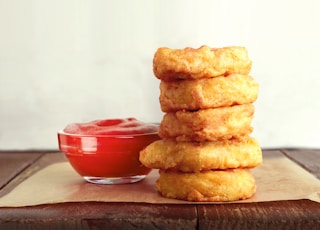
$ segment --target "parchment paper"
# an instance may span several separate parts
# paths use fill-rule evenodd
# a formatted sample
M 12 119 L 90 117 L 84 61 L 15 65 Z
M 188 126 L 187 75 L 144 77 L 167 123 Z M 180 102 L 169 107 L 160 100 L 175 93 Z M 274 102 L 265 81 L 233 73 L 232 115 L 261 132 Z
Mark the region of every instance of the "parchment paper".
M 167 203 L 185 204 L 196 203 L 165 198 L 160 196 L 155 188 L 155 182 L 158 177 L 158 170 L 154 170 L 141 182 L 131 184 L 115 185 L 98 185 L 85 182 L 71 167 L 67 162 L 53 164 L 46 167 L 36 173 L 24 181 L 6 195 L 0 198 L 0 207 L 9 207 L 28 206 L 51 203 L 71 202 L 82 201 L 121 202 Z M 263 164 L 253 169 L 252 172 L 256 180 L 257 186 L 257 191 L 253 198 L 236 202 L 253 202 L 286 200 L 309 199 L 320 203 L 320 181 L 315 177 L 282 155 L 273 153 L 264 154 L 264 160 Z

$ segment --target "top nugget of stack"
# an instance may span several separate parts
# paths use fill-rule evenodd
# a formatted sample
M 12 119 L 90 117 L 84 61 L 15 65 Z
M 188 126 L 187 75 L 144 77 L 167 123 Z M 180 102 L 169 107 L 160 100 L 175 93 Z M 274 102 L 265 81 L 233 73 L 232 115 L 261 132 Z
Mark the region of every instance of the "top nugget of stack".
M 156 77 L 164 81 L 172 81 L 182 79 L 193 79 L 208 78 L 233 74 L 240 74 L 247 75 L 251 70 L 252 63 L 248 56 L 248 53 L 245 47 L 233 46 L 221 48 L 211 48 L 207 46 L 202 46 L 197 49 L 192 48 L 178 49 L 172 49 L 163 47 L 158 49 L 153 60 L 153 70 Z

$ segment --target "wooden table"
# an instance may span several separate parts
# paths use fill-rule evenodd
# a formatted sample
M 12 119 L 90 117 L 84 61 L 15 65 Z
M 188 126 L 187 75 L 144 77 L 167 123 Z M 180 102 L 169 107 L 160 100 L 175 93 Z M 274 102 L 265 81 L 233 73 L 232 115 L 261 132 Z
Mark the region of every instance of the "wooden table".
M 193 204 L 189 205 L 165 204 L 125 203 L 83 202 L 63 203 L 25 207 L 0 207 L 0 229 L 126 229 L 309 229 L 320 229 L 320 204 L 309 200 L 299 200 L 289 201 L 248 203 L 242 204 Z M 52 152 L 7 152 L 1 151 L 0 156 L 0 192 L 13 188 L 42 166 L 53 162 L 66 161 L 62 153 Z M 284 155 L 320 179 L 320 150 L 306 149 L 283 149 L 279 150 L 264 150 L 264 155 L 271 151 Z

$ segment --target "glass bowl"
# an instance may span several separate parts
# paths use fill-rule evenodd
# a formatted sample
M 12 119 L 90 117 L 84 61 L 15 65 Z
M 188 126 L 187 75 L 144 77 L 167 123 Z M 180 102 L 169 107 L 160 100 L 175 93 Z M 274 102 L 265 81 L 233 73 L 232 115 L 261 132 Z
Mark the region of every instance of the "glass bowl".
M 157 140 L 160 139 L 157 132 L 149 132 L 137 134 L 97 135 L 75 134 L 67 133 L 63 131 L 59 131 L 58 134 L 59 149 L 63 152 L 71 165 L 86 181 L 98 184 L 115 184 L 132 183 L 137 182 L 145 178 L 152 169 L 143 166 L 139 160 L 139 152 L 148 145 Z

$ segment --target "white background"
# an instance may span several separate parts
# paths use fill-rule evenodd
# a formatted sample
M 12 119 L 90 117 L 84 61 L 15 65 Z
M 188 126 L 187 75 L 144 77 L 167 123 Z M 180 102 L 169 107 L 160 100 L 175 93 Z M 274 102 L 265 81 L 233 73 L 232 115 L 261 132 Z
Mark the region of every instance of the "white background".
M 260 91 L 253 123 L 255 130 L 252 136 L 256 137 L 263 148 L 286 147 L 305 147 L 316 148 L 320 147 L 320 110 L 319 106 L 320 90 L 320 0 L 275 0 L 263 1 L 249 0 L 243 1 L 209 0 L 181 1 L 169 0 L 97 0 L 91 1 L 71 0 L 0 0 L 0 150 L 57 149 L 57 141 L 56 132 L 70 122 L 84 122 L 97 119 L 121 117 L 134 117 L 147 122 L 160 122 L 163 116 L 159 103 L 159 82 L 152 74 L 152 57 L 158 47 L 165 46 L 173 48 L 198 47 L 204 44 L 214 47 L 234 45 L 246 46 L 253 63 L 252 76 L 260 83 Z

